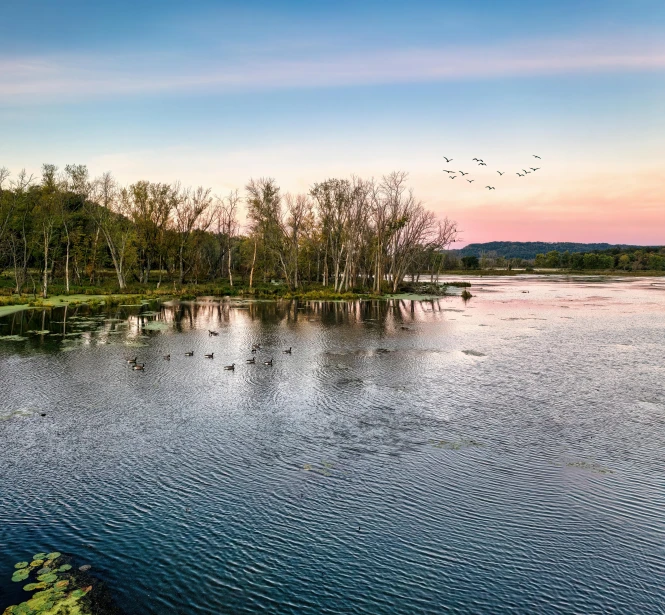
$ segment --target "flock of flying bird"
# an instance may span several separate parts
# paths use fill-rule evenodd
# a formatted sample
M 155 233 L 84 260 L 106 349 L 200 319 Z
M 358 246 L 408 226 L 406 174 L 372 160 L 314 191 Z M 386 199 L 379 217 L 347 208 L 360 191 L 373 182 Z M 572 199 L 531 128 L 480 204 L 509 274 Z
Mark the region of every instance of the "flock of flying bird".
M 470 173 L 462 171 L 454 171 L 443 169 L 443 172 L 447 172 L 450 179 L 454 179 L 460 176 L 463 178 Z M 516 172 L 519 177 L 524 177 L 528 174 L 534 173 L 541 169 L 539 168 L 529 167 L 529 170 L 525 169 L 521 169 L 522 173 Z M 471 160 L 476 162 L 478 166 L 487 166 L 483 159 L 474 158 Z M 448 163 L 452 162 L 453 158 L 448 158 L 444 156 L 444 160 Z M 495 190 L 494 186 L 487 185 L 485 188 L 489 190 Z M 500 171 L 495 171 L 501 176 L 505 175 L 505 171 Z M 465 179 L 469 183 L 473 183 L 476 179 Z M 537 155 L 533 155 L 533 157 L 539 160 L 542 158 Z
M 135 371 L 145 371 L 145 363 L 137 363 L 137 357 L 126 359 L 127 364 Z M 259 344 L 253 344 L 251 350 L 252 355 L 255 355 L 263 347 Z M 263 360 L 263 364 L 267 366 L 273 366 L 273 358 L 272 358 Z M 224 366 L 224 370 L 231 371 L 235 371 L 235 362 L 230 365 Z M 256 357 L 254 356 L 246 360 L 246 364 L 256 364 Z M 214 359 L 214 352 L 204 354 L 204 357 L 208 359 Z M 218 336 L 218 331 L 208 330 L 209 336 Z M 292 354 L 292 346 L 287 349 L 283 350 L 283 354 Z M 183 353 L 188 357 L 194 356 L 194 350 Z M 171 358 L 171 354 L 163 355 L 163 359 L 169 361 Z

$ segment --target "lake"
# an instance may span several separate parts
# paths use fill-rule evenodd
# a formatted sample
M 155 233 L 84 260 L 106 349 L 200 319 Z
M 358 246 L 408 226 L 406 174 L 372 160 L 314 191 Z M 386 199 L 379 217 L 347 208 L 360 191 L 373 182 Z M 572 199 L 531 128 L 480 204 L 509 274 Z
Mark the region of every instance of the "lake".
M 319 302 L 195 302 L 92 310 L 84 306 L 20 312 L 0 318 L 0 609 L 26 598 L 10 579 L 14 563 L 38 551 L 59 550 L 92 567 L 127 613 L 330 613 L 664 613 L 665 601 L 665 278 L 516 277 L 472 279 L 472 300 L 449 296 L 429 301 Z M 125 360 L 136 355 L 146 371 L 133 371 Z M 252 344 L 260 344 L 254 365 L 247 364 Z

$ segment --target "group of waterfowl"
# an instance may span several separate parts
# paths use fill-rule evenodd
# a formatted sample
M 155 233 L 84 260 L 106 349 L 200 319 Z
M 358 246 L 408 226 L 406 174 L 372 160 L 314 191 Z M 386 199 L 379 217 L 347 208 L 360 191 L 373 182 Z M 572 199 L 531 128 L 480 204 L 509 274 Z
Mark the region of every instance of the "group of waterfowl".
M 469 172 L 449 170 L 445 169 L 442 171 L 447 173 L 450 179 L 454 179 L 459 176 L 463 177 L 469 174 Z M 541 169 L 539 168 L 529 167 L 530 170 L 522 169 L 523 173 L 517 172 L 515 173 L 520 177 L 525 177 L 527 174 L 531 174 Z M 476 162 L 478 166 L 487 166 L 483 159 L 473 158 L 472 161 Z M 490 191 L 496 189 L 494 186 L 488 185 L 484 187 Z M 453 159 L 443 156 L 444 160 L 448 163 L 452 162 Z M 497 170 L 496 172 L 502 177 L 506 172 Z M 469 183 L 473 183 L 476 179 L 465 179 Z M 532 156 L 541 161 L 541 157 L 537 155 Z
M 134 370 L 139 371 L 143 371 L 145 368 L 145 363 L 137 363 L 137 356 L 126 360 L 127 364 Z M 251 349 L 252 355 L 263 348 L 260 344 L 253 344 Z M 231 371 L 235 371 L 235 363 L 231 363 L 233 364 L 224 366 L 224 370 Z M 267 366 L 273 366 L 273 358 L 272 358 L 263 360 L 263 364 Z M 256 357 L 254 356 L 246 360 L 246 364 L 256 364 Z M 210 359 L 214 359 L 214 352 L 209 353 L 205 353 L 203 358 Z M 292 346 L 287 349 L 283 350 L 283 354 L 292 354 Z M 188 357 L 194 356 L 194 350 L 183 353 Z M 171 354 L 163 355 L 163 359 L 167 361 L 171 360 Z M 209 336 L 217 336 L 218 332 L 209 330 Z

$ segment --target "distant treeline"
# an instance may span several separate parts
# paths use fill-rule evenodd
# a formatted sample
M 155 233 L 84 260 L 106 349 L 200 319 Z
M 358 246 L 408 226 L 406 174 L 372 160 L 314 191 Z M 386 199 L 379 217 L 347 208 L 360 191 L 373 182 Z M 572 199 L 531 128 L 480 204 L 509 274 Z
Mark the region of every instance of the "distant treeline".
M 304 194 L 283 194 L 273 178 L 250 179 L 241 194 L 237 191 L 217 197 L 207 187 L 185 188 L 176 182 L 171 184 L 142 181 L 121 187 L 109 173 L 91 179 L 85 165 L 67 165 L 61 173 L 55 165 L 45 164 L 38 179 L 23 171 L 15 176 L 0 167 L 0 270 L 10 274 L 13 292 L 38 291 L 45 297 L 55 282 L 66 292 L 93 287 L 122 290 L 130 286 L 197 284 L 222 281 L 229 287 L 240 285 L 249 288 L 275 280 L 293 290 L 305 284 L 317 284 L 336 292 L 355 290 L 379 292 L 398 289 L 405 276 L 425 271 L 434 276 L 448 264 L 446 250 L 457 236 L 456 224 L 427 210 L 408 186 L 406 173 L 396 171 L 377 180 L 331 178 L 315 184 Z M 239 207 L 246 208 L 247 224 L 242 231 L 239 224 Z
M 475 256 L 479 258 L 484 254 L 491 253 L 497 256 L 507 258 L 516 258 L 528 260 L 534 259 L 539 254 L 544 254 L 551 251 L 575 253 L 595 252 L 618 248 L 622 249 L 639 248 L 639 246 L 614 245 L 606 243 L 540 242 L 518 242 L 496 241 L 497 242 L 476 243 L 470 244 L 458 251 L 460 257 L 469 256 Z
M 491 252 L 483 253 L 480 258 L 474 255 L 460 257 L 461 267 L 465 269 L 539 269 L 596 270 L 639 271 L 665 271 L 665 247 L 655 247 L 623 248 L 615 247 L 608 250 L 580 253 L 560 252 L 553 249 L 544 254 L 537 254 L 535 258 L 530 260 L 517 258 L 508 259 Z M 455 258 L 454 253 L 447 256 L 447 261 Z

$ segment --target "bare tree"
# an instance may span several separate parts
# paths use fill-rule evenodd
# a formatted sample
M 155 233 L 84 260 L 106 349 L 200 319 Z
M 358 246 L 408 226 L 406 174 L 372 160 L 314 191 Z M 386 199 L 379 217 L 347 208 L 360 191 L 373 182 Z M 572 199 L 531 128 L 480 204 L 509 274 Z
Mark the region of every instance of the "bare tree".
M 174 194 L 179 193 L 180 197 L 173 200 L 175 227 L 179 235 L 179 279 L 181 286 L 184 282 L 185 271 L 184 267 L 185 251 L 192 236 L 192 232 L 196 229 L 204 231 L 211 225 L 213 212 L 209 212 L 212 203 L 211 190 L 199 186 L 194 190 L 189 189 L 180 191 L 178 186 L 174 186 Z
M 238 231 L 238 222 L 237 218 L 238 206 L 241 200 L 236 189 L 230 192 L 227 196 L 222 198 L 216 196 L 217 204 L 215 212 L 215 217 L 217 224 L 217 236 L 221 247 L 223 241 L 225 250 L 222 255 L 222 263 L 226 259 L 228 277 L 230 286 L 233 287 L 232 258 L 232 242 Z

